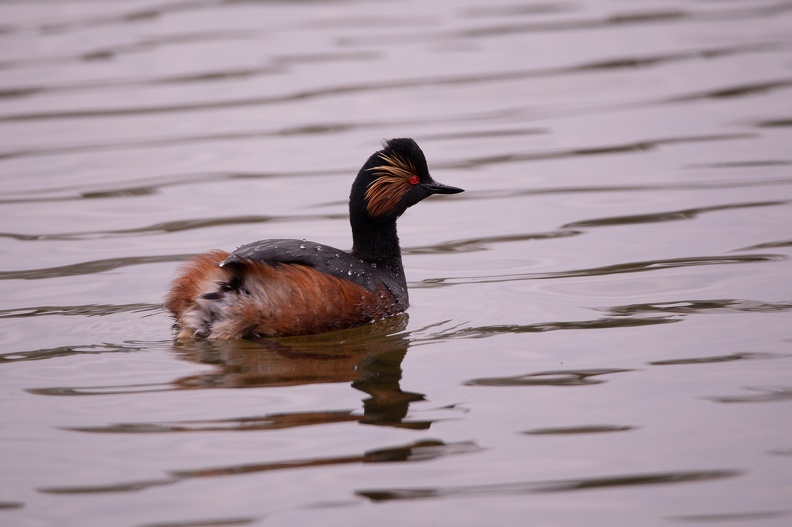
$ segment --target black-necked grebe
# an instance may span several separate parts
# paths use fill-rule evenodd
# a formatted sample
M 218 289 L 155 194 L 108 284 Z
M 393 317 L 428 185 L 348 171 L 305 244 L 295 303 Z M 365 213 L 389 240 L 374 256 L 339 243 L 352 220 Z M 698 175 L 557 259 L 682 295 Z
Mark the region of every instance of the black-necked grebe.
M 433 194 L 454 194 L 464 190 L 435 182 L 430 176 L 424 154 L 413 139 L 401 138 L 385 141 L 383 149 L 370 156 L 359 172 L 352 186 L 349 205 L 353 242 L 351 253 L 314 242 L 288 239 L 263 240 L 242 246 L 232 253 L 216 250 L 198 256 L 187 263 L 173 282 L 164 305 L 175 316 L 178 338 L 253 339 L 314 334 L 358 326 L 402 312 L 408 308 L 408 294 L 395 222 L 406 209 Z

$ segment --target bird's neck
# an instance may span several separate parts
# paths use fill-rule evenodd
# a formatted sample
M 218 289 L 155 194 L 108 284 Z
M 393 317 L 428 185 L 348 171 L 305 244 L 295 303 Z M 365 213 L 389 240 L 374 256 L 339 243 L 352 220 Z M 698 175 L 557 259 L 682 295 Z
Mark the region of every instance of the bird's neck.
M 356 257 L 371 263 L 376 263 L 378 267 L 383 268 L 402 275 L 404 274 L 395 220 L 382 222 L 372 220 L 368 218 L 357 217 L 352 220 L 352 227 L 353 243 L 352 254 Z

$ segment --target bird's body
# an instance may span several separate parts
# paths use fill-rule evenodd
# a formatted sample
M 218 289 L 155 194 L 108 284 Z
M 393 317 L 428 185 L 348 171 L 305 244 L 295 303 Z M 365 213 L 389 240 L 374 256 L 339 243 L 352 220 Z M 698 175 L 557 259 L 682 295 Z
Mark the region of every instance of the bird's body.
M 213 339 L 258 338 L 306 335 L 358 326 L 402 312 L 410 305 L 396 228 L 396 220 L 407 208 L 434 193 L 455 193 L 463 190 L 436 183 L 429 175 L 424 155 L 413 139 L 395 139 L 386 142 L 383 149 L 372 155 L 360 171 L 352 187 L 350 198 L 350 219 L 353 236 L 353 248 L 351 254 L 329 246 L 303 240 L 264 240 L 242 246 L 232 253 L 216 250 L 201 255 L 188 262 L 174 281 L 166 298 L 165 306 L 175 317 L 179 338 L 203 337 Z

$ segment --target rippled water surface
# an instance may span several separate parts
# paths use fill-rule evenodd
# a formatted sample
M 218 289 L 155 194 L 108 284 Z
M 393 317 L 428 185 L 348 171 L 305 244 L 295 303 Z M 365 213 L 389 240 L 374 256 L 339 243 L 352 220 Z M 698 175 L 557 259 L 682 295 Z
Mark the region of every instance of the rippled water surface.
M 0 385 L 2 405 L 0 523 L 8 526 L 405 525 L 778 525 L 792 525 L 792 4 L 783 0 L 316 1 L 282 2 L 229 0 L 15 1 L 0 2 Z M 462 195 L 434 197 L 409 211 L 399 223 L 412 304 L 407 314 L 359 329 L 275 343 L 207 342 L 175 343 L 160 301 L 180 262 L 197 253 L 266 238 L 306 238 L 343 248 L 351 246 L 346 201 L 355 172 L 383 138 L 412 136 L 423 146 L 435 179 L 468 190 Z

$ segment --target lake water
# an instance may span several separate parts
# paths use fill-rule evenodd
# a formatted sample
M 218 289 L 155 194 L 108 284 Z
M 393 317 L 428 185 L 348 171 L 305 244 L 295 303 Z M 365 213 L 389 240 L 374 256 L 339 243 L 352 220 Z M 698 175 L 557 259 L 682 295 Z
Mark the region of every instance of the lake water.
M 9 526 L 160 527 L 251 525 L 659 526 L 690 525 L 792 526 L 792 2 L 780 0 L 506 0 L 253 2 L 228 0 L 12 1 L 0 2 L 0 445 L 0 524 Z M 161 300 L 181 261 L 213 247 L 228 250 L 261 238 L 305 238 L 343 248 L 351 246 L 346 201 L 354 174 L 383 138 L 408 136 L 420 142 L 436 180 L 467 189 L 464 194 L 434 197 L 407 212 L 399 224 L 412 305 L 407 314 L 358 329 L 266 346 L 245 342 L 175 342 Z

